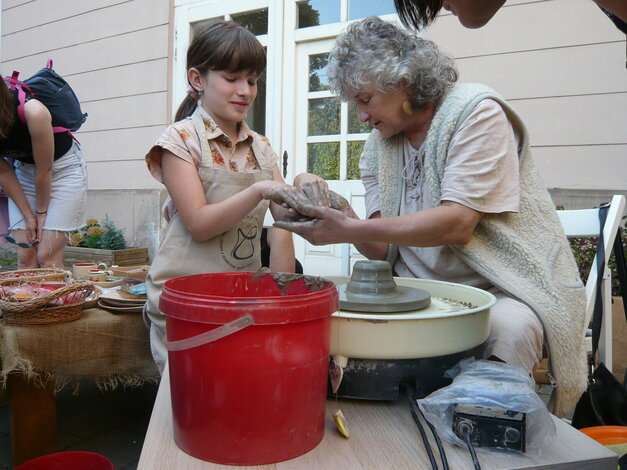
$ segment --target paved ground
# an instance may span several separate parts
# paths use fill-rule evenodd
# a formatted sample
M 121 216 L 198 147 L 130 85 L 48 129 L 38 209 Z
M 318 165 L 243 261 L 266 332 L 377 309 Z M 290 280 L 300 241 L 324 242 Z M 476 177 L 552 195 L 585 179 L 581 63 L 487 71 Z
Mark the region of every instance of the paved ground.
M 103 392 L 92 385 L 84 384 L 77 396 L 68 388 L 60 392 L 57 399 L 59 443 L 60 451 L 89 451 L 103 455 L 113 462 L 116 470 L 136 470 L 157 389 L 155 384 L 146 384 L 140 387 Z M 12 469 L 9 434 L 9 413 L 7 401 L 0 398 L 0 470 Z

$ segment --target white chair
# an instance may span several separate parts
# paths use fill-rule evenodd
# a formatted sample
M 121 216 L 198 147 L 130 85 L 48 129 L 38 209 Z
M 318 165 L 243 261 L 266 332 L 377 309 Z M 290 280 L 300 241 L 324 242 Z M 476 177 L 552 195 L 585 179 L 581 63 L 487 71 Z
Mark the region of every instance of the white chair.
M 613 242 L 619 227 L 625 208 L 626 200 L 624 195 L 614 195 L 611 200 L 603 230 L 605 257 L 605 267 L 601 284 L 603 303 L 603 309 L 602 324 L 599 342 L 599 359 L 612 371 L 612 325 L 611 302 L 611 272 L 607 266 L 612 250 Z M 594 236 L 599 236 L 600 229 L 598 209 L 566 210 L 558 210 L 557 212 L 567 238 Z M 595 302 L 597 282 L 597 263 L 595 258 L 585 284 L 586 299 L 585 336 L 587 352 L 592 350 L 591 336 L 588 328 L 593 312 Z

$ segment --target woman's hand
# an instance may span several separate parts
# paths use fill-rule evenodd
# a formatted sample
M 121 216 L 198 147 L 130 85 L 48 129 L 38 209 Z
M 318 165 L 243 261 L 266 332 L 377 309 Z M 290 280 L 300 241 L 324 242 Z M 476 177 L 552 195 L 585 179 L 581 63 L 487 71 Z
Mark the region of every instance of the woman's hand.
M 43 214 L 36 214 L 36 240 L 37 242 L 41 241 L 43 236 L 43 232 L 47 216 L 47 212 Z M 30 228 L 29 230 L 29 238 L 30 236 Z M 27 228 L 28 230 L 28 226 L 27 224 Z
M 351 217 L 339 210 L 327 207 L 312 206 L 307 215 L 315 220 L 303 221 L 281 222 L 282 221 L 275 222 L 273 226 L 279 228 L 293 232 L 301 236 L 313 245 L 321 245 L 347 242 L 352 231 L 351 225 L 356 217 Z
M 38 218 L 33 215 L 25 217 L 26 234 L 28 243 L 32 244 L 34 243 L 38 243 L 41 239 L 43 227 L 43 223 L 39 226 Z M 42 229 L 38 230 L 41 225 Z M 45 219 L 43 222 L 45 223 Z

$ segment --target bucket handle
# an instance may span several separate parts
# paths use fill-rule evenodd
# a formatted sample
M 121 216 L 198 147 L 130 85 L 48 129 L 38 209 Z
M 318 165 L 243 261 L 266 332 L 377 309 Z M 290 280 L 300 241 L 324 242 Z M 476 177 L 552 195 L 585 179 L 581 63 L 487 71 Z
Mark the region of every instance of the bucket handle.
M 194 348 L 217 340 L 237 332 L 253 324 L 254 320 L 252 314 L 247 314 L 229 323 L 223 325 L 219 327 L 192 337 L 180 340 L 172 341 L 168 341 L 164 339 L 164 343 L 169 351 L 179 351 Z

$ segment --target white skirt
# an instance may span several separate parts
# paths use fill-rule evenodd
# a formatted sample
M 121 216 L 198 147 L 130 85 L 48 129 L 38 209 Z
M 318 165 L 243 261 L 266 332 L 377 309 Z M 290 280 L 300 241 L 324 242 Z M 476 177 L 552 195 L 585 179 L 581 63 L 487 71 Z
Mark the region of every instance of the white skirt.
M 50 200 L 44 230 L 68 231 L 76 230 L 86 225 L 85 217 L 87 194 L 87 171 L 80 147 L 74 142 L 69 151 L 60 158 L 53 162 Z M 36 200 L 35 183 L 36 165 L 15 160 L 14 167 L 17 178 L 33 211 L 36 211 Z M 20 221 L 24 216 L 12 200 L 9 200 L 9 216 L 11 225 L 16 224 L 14 229 L 25 229 L 25 221 Z

